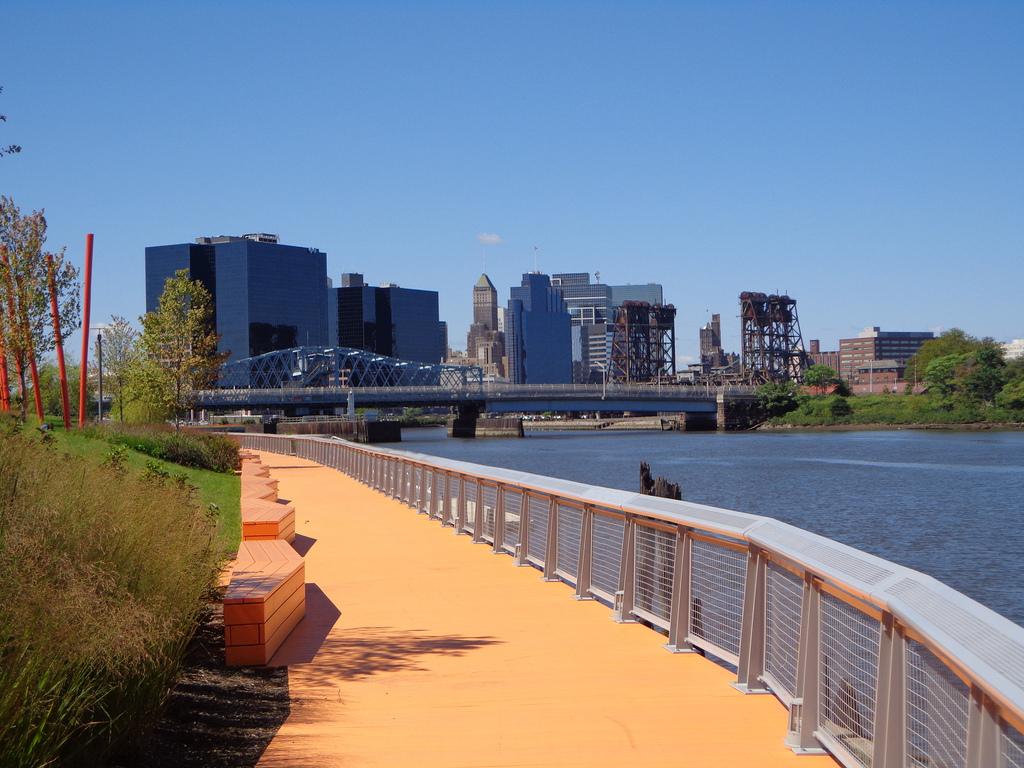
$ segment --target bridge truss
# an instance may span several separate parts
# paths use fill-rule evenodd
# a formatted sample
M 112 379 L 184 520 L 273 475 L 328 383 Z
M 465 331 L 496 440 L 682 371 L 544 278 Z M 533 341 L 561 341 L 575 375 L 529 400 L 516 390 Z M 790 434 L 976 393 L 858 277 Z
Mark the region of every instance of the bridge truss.
M 220 388 L 239 389 L 263 389 L 345 387 L 394 387 L 405 386 L 463 387 L 482 384 L 482 369 L 478 367 L 467 367 L 406 361 L 351 348 L 296 347 L 231 362 L 223 367 L 219 384 Z

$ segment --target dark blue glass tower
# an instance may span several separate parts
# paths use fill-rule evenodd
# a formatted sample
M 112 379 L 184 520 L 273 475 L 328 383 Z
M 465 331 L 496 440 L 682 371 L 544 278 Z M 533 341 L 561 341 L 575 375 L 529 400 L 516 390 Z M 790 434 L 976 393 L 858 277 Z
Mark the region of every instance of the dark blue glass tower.
M 325 346 L 329 344 L 327 325 L 327 281 L 326 254 L 314 248 L 281 245 L 269 236 L 199 238 L 198 243 L 151 247 L 146 248 L 146 311 L 155 311 L 166 280 L 178 269 L 188 269 L 192 278 L 200 280 L 214 298 L 216 329 L 221 334 L 219 352 L 230 352 L 229 361 L 297 346 Z

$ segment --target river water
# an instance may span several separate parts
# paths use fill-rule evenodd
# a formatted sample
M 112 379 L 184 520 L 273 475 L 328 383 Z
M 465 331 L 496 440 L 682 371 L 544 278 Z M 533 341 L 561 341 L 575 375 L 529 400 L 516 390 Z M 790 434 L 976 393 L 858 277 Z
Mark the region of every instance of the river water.
M 682 497 L 688 501 L 773 517 L 927 573 L 1024 626 L 1024 433 L 1004 431 L 889 430 L 841 432 L 753 432 L 531 433 L 524 439 L 449 440 L 442 429 L 403 430 L 403 443 L 391 447 L 637 492 L 640 460 L 650 463 L 652 474 L 682 485 Z

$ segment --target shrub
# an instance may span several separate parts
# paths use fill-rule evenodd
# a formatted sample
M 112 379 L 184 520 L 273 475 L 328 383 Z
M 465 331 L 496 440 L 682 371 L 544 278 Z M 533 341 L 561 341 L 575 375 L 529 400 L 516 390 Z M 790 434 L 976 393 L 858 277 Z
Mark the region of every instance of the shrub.
M 187 430 L 175 431 L 167 425 L 112 425 L 89 427 L 86 431 L 90 436 L 107 440 L 112 443 L 126 447 L 155 458 L 187 467 L 229 473 L 239 468 L 238 448 L 237 444 L 220 435 L 196 432 Z

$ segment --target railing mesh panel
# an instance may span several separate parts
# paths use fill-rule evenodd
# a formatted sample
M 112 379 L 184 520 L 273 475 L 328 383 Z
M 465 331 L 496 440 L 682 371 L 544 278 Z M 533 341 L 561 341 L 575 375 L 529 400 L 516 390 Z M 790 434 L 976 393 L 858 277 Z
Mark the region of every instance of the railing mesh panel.
M 423 469 L 417 465 L 412 466 L 412 477 L 410 497 L 410 504 L 421 512 L 425 505 L 423 501 L 425 497 L 423 493 Z
M 467 478 L 464 485 L 464 489 L 465 499 L 464 503 L 465 507 L 465 514 L 464 529 L 475 534 L 476 508 L 478 489 L 478 484 L 476 480 Z
M 612 599 L 620 587 L 619 583 L 625 523 L 624 519 L 595 513 L 593 517 L 591 581 L 592 587 L 607 594 Z
M 561 574 L 574 578 L 578 578 L 578 571 L 583 512 L 582 508 L 558 502 L 557 507 L 557 547 L 556 568 Z
M 545 497 L 529 496 L 528 536 L 528 557 L 539 564 L 543 564 L 546 557 L 548 520 L 549 516 L 549 499 Z
M 689 634 L 735 656 L 739 655 L 747 553 L 700 540 L 694 540 L 692 546 L 691 600 Z
M 495 524 L 497 508 L 497 487 L 490 485 L 482 485 L 483 521 L 483 536 L 493 541 L 495 532 Z
M 638 525 L 636 529 L 634 596 L 634 606 L 668 622 L 671 616 L 671 603 L 675 556 L 676 537 L 673 533 Z
M 1001 722 L 1001 751 L 1006 768 L 1024 768 L 1024 734 L 1005 722 Z
M 822 710 L 822 728 L 846 748 L 851 755 L 867 768 L 872 765 L 874 720 L 874 700 L 876 688 L 880 625 L 876 620 L 830 594 L 822 594 L 820 695 Z
M 801 612 L 803 593 L 803 582 L 797 575 L 769 561 L 767 583 L 765 669 L 789 696 L 795 696 L 796 688 Z
M 430 489 L 432 497 L 433 511 L 437 518 L 443 521 L 447 520 L 445 504 L 447 495 L 446 487 L 447 481 L 447 477 L 443 472 L 434 471 Z
M 434 489 L 435 477 L 433 471 L 425 467 L 420 469 L 420 493 L 419 497 L 420 511 L 429 514 L 431 509 L 432 498 L 434 494 Z
M 461 502 L 461 493 L 462 479 L 458 476 L 449 476 L 448 483 L 448 515 L 447 522 L 456 526 L 459 512 L 459 506 Z
M 908 765 L 923 768 L 959 768 L 967 763 L 967 734 L 970 699 L 969 687 L 921 643 L 912 640 L 907 643 L 907 713 Z
M 518 489 L 506 488 L 503 497 L 504 512 L 503 545 L 506 549 L 513 550 L 520 542 L 520 528 L 522 501 L 522 493 Z

